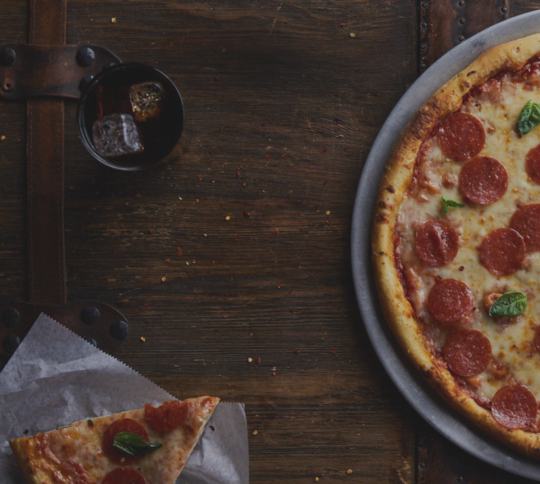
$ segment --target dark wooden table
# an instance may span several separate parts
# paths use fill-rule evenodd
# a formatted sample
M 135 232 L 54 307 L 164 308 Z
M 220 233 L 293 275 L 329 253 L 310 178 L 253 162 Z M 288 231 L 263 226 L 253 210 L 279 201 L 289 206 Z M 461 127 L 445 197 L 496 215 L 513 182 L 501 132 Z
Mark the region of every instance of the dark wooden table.
M 183 138 L 170 163 L 141 174 L 119 173 L 98 165 L 83 149 L 76 131 L 74 102 L 66 102 L 66 236 L 69 301 L 95 299 L 115 305 L 131 319 L 131 334 L 116 356 L 176 396 L 216 395 L 227 401 L 245 401 L 249 427 L 251 483 L 335 483 L 527 483 L 483 464 L 460 452 L 426 427 L 389 381 L 369 342 L 358 313 L 351 277 L 349 243 L 353 203 L 364 160 L 385 118 L 422 69 L 455 43 L 499 20 L 540 7 L 540 0 L 437 1 L 433 0 L 252 0 L 206 1 L 127 0 L 123 1 L 75 0 L 68 3 L 68 43 L 94 42 L 113 49 L 123 60 L 137 60 L 160 68 L 174 79 L 185 98 L 187 123 Z M 2 227 L 0 241 L 0 290 L 4 301 L 27 298 L 25 174 L 25 103 L 1 103 L 0 108 L 0 200 Z M 27 41 L 27 0 L 4 0 L 0 6 L 1 41 Z

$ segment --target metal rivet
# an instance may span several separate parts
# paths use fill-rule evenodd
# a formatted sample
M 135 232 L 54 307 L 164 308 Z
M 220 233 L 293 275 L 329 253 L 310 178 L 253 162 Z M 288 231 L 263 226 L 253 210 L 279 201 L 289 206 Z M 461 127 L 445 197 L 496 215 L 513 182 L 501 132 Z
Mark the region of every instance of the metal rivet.
M 82 78 L 79 84 L 79 90 L 82 92 L 84 92 L 88 87 L 94 78 L 94 76 L 90 75 L 89 75 Z
M 421 462 L 419 465 L 420 468 L 423 469 L 426 467 L 426 463 L 425 462 Z
M 85 337 L 84 339 L 90 344 L 95 347 L 97 347 L 97 343 L 94 339 L 89 337 Z
M 1 318 L 3 323 L 8 327 L 13 327 L 19 323 L 21 318 L 19 311 L 13 308 L 9 307 L 2 312 Z
M 19 338 L 15 335 L 11 334 L 8 334 L 5 338 L 3 342 L 3 347 L 6 352 L 10 353 L 14 353 L 17 349 L 19 346 L 21 342 Z
M 464 19 L 463 17 L 459 19 L 459 23 L 463 25 L 464 23 L 465 25 L 465 20 L 466 22 L 465 17 Z
M 421 28 L 425 30 L 426 28 L 427 30 L 427 26 L 428 26 L 426 22 L 422 22 L 421 24 Z
M 428 3 L 426 2 L 422 2 L 421 6 L 423 9 L 427 9 L 428 7 Z
M 1 86 L 1 88 L 4 92 L 8 92 L 11 91 L 15 84 L 13 80 L 11 79 L 5 79 Z
M 465 479 L 461 476 L 460 475 L 457 479 L 457 480 L 458 483 L 462 483 L 464 480 Z
M 459 41 L 461 42 L 465 40 L 465 37 L 462 35 L 461 34 L 458 38 L 458 42 Z
M 15 63 L 16 59 L 16 54 L 15 50 L 9 47 L 4 47 L 0 52 L 0 65 L 7 67 L 11 66 Z
M 111 324 L 110 331 L 110 333 L 113 338 L 122 340 L 126 338 L 129 332 L 129 328 L 128 324 L 124 321 L 119 320 Z
M 85 46 L 80 48 L 77 53 L 76 56 L 77 63 L 82 67 L 89 67 L 94 63 L 95 59 L 95 54 L 93 50 L 89 47 Z
M 460 0 L 458 4 L 460 5 L 458 6 L 464 6 L 465 2 L 464 0 Z
M 81 312 L 80 316 L 82 321 L 87 324 L 90 325 L 94 324 L 98 322 L 101 316 L 100 312 L 98 308 L 91 306 L 89 306 L 84 308 Z
M 501 10 L 504 14 L 505 13 L 508 11 L 508 7 L 504 6 L 501 8 Z

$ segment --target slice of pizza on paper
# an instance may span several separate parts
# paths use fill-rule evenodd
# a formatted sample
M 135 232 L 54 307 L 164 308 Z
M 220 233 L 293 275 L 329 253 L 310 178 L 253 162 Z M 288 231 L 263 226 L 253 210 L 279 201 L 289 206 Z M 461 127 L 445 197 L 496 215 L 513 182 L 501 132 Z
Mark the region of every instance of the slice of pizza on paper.
M 164 402 L 159 408 L 147 404 L 144 408 L 76 422 L 61 429 L 28 437 L 11 440 L 9 444 L 28 484 L 174 484 L 194 449 L 220 399 L 207 396 L 188 400 Z

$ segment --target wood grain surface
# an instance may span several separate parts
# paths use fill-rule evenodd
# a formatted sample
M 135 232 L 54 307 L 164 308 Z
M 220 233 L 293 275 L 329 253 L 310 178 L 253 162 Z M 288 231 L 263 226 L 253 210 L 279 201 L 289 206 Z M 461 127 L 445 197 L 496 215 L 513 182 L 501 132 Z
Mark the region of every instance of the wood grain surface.
M 181 143 L 166 163 L 145 173 L 118 173 L 100 165 L 82 148 L 75 122 L 76 103 L 66 102 L 66 177 L 65 210 L 68 301 L 97 300 L 115 305 L 131 319 L 131 333 L 116 356 L 179 398 L 207 394 L 247 404 L 252 484 L 335 482 L 411 484 L 417 480 L 417 432 L 423 425 L 392 384 L 375 355 L 361 323 L 352 286 L 349 239 L 353 203 L 364 160 L 387 115 L 419 73 L 419 4 L 410 0 L 333 0 L 125 1 L 73 0 L 68 3 L 68 43 L 92 42 L 112 49 L 122 60 L 139 61 L 158 67 L 173 78 L 184 97 L 187 123 Z M 0 290 L 4 301 L 27 298 L 25 210 L 25 103 L 1 103 L 0 112 L 0 178 Z M 24 0 L 4 0 L 0 6 L 1 42 L 27 40 L 27 6 Z M 540 1 L 512 3 L 512 15 L 540 6 Z

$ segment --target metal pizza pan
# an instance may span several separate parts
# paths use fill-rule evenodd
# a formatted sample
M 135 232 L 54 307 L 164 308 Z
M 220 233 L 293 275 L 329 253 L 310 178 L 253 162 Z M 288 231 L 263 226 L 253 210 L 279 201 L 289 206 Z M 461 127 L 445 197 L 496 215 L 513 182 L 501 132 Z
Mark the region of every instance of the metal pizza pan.
M 540 481 L 540 464 L 505 447 L 475 428 L 465 419 L 446 404 L 421 377 L 395 341 L 381 311 L 378 300 L 373 275 L 370 246 L 371 242 L 371 221 L 378 186 L 383 174 L 384 168 L 391 151 L 400 134 L 414 114 L 432 95 L 443 84 L 464 69 L 482 53 L 497 45 L 540 32 L 540 11 L 534 11 L 499 23 L 479 33 L 455 47 L 426 70 L 406 92 L 388 117 L 376 139 L 365 163 L 359 184 L 355 201 L 352 224 L 351 245 L 352 267 L 355 289 L 361 315 L 370 340 L 382 364 L 392 380 L 404 397 L 431 426 L 463 450 L 487 463 L 520 476 Z

